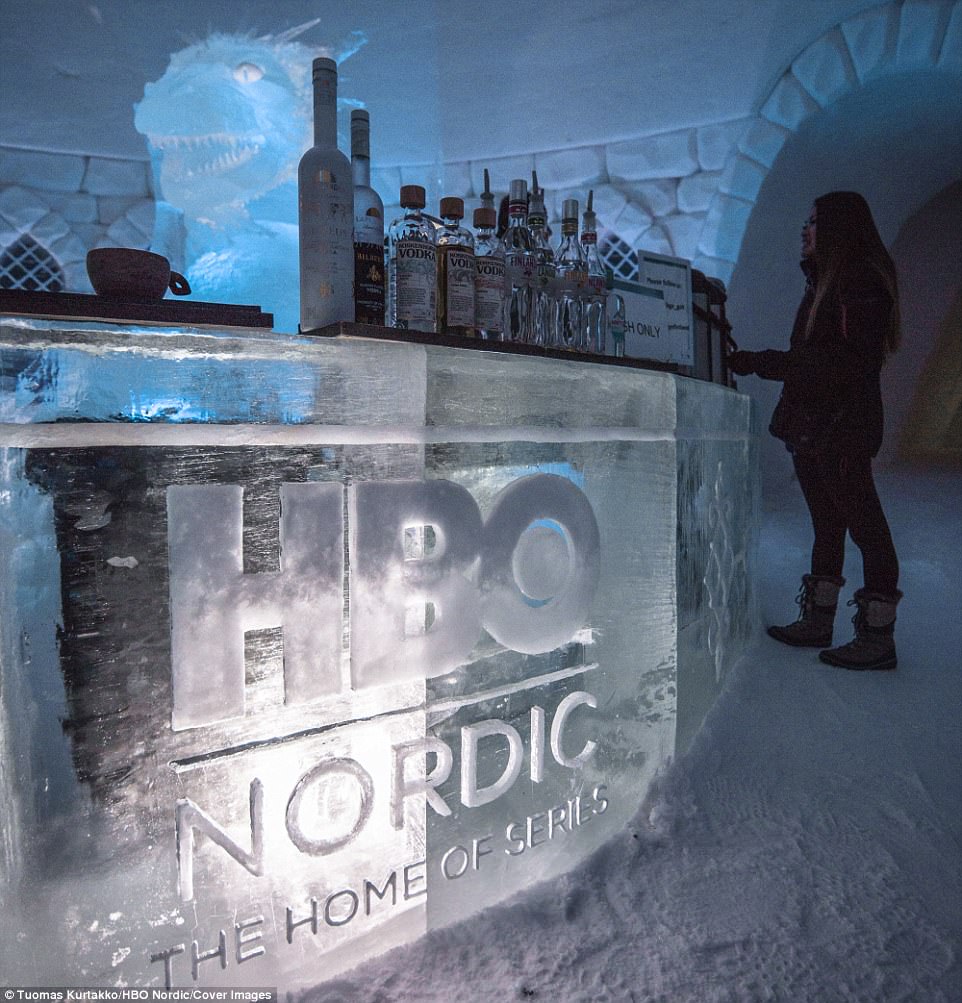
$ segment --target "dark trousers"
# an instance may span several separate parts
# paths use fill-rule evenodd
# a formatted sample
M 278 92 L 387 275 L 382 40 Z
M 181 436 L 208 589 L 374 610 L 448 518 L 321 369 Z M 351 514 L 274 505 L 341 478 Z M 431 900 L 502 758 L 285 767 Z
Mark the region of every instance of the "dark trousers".
M 815 538 L 812 553 L 811 574 L 840 577 L 843 568 L 845 537 L 847 531 L 862 554 L 865 589 L 890 596 L 896 592 L 899 574 L 899 565 L 890 530 L 875 487 L 869 455 L 865 452 L 830 452 L 823 455 L 793 455 L 795 471 L 811 515 Z

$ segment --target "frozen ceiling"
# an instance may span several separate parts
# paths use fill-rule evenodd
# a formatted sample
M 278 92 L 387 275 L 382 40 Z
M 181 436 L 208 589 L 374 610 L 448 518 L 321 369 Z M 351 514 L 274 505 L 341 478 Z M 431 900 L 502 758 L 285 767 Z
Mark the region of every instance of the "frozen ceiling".
M 341 95 L 359 100 L 371 110 L 376 158 L 387 164 L 419 164 L 579 146 L 737 118 L 755 112 L 781 73 L 804 47 L 847 16 L 877 5 L 877 0 L 567 0 L 376 0 L 229 0 L 4 0 L 0 6 L 0 144 L 50 150 L 146 158 L 145 139 L 134 130 L 132 106 L 142 97 L 144 85 L 161 77 L 172 53 L 214 31 L 275 34 L 318 17 L 320 21 L 298 40 L 337 49 L 352 31 L 361 31 L 368 41 L 341 66 Z

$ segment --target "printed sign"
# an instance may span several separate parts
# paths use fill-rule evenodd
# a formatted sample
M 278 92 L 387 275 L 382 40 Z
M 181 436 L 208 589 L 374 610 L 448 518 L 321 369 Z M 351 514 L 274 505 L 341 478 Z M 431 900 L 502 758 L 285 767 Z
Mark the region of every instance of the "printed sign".
M 691 266 L 688 260 L 639 250 L 639 286 L 661 293 L 666 316 L 663 330 L 655 337 L 643 332 L 639 357 L 689 366 L 694 365 L 694 331 L 691 298 Z M 626 336 L 626 354 L 632 355 L 630 339 Z
M 631 358 L 664 361 L 668 361 L 665 357 L 668 350 L 668 315 L 662 290 L 621 280 L 614 280 L 613 286 L 614 292 L 622 297 L 625 305 L 625 356 Z

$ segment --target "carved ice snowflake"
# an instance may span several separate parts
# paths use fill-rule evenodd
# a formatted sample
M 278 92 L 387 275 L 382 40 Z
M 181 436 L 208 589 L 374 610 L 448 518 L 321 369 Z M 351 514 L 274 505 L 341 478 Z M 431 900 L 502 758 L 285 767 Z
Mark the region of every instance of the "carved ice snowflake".
M 725 645 L 732 632 L 732 620 L 731 599 L 737 570 L 743 561 L 737 556 L 732 546 L 734 508 L 730 493 L 726 488 L 723 463 L 719 460 L 708 510 L 708 558 L 704 581 L 708 597 L 709 612 L 708 647 L 715 664 L 716 681 L 720 681 L 725 658 Z

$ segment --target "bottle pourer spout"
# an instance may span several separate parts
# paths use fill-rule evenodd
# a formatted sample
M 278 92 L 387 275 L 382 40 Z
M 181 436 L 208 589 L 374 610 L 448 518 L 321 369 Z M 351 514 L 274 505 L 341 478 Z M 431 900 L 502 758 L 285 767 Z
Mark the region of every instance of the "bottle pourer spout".
M 494 196 L 490 189 L 490 183 L 489 172 L 486 167 L 483 171 L 484 189 L 480 196 L 481 200 L 482 206 L 488 208 L 494 208 Z

